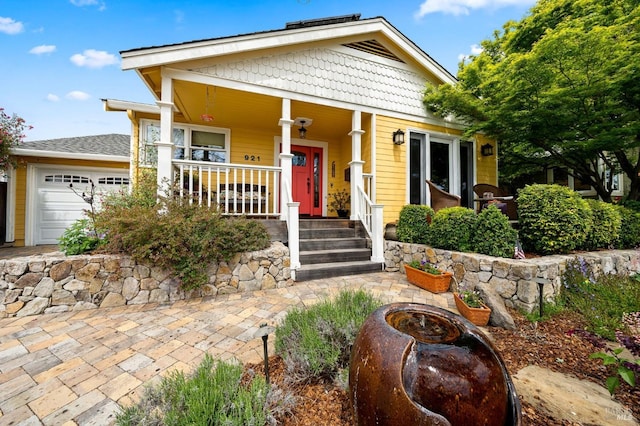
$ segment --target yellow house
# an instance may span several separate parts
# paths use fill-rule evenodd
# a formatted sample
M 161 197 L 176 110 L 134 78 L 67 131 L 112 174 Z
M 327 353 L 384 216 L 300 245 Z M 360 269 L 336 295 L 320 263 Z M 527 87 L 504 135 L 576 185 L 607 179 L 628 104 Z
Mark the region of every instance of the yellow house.
M 132 122 L 132 177 L 134 181 L 145 168 L 156 168 L 159 186 L 174 183 L 201 203 L 220 206 L 225 213 L 277 218 L 288 223 L 292 270 L 298 266 L 296 250 L 299 217 L 332 217 L 338 214 L 331 207 L 331 193 L 345 189 L 350 195 L 349 218 L 362 223 L 372 241 L 372 261 L 383 261 L 383 224 L 397 220 L 401 207 L 407 204 L 430 204 L 430 193 L 426 182 L 428 178 L 447 192 L 460 196 L 462 206 L 473 207 L 473 185 L 478 182 L 497 184 L 497 155 L 483 156 L 480 148 L 489 141 L 462 137 L 462 127 L 453 121 L 437 118 L 426 111 L 421 98 L 426 83 L 455 83 L 453 76 L 382 17 L 362 19 L 357 15 L 293 22 L 278 30 L 121 51 L 123 70 L 134 70 L 156 98 L 155 106 L 111 99 L 104 100 L 106 111 L 126 111 Z

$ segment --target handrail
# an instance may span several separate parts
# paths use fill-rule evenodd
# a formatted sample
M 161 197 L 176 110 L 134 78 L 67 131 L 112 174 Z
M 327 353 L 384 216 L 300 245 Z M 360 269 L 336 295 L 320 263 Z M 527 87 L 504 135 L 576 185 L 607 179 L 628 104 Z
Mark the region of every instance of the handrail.
M 360 210 L 356 212 L 356 216 L 362 223 L 372 242 L 372 253 L 371 260 L 377 262 L 384 262 L 384 247 L 383 228 L 382 224 L 383 220 L 382 216 L 383 210 L 383 206 L 374 204 L 359 184 L 356 188 L 358 200 L 358 205 Z

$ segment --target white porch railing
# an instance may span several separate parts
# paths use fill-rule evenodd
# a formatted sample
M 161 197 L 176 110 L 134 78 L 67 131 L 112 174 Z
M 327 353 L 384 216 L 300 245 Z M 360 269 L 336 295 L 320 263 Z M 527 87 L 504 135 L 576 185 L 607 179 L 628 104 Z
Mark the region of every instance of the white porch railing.
M 358 185 L 356 195 L 359 199 L 358 205 L 360 209 L 356 214 L 358 218 L 362 223 L 372 242 L 372 253 L 371 260 L 375 262 L 384 262 L 384 249 L 383 226 L 383 205 L 374 205 L 362 187 Z
M 209 206 L 217 206 L 224 215 L 243 215 L 263 217 L 279 217 L 280 213 L 279 202 L 280 180 L 281 169 L 277 167 L 260 166 L 226 163 L 214 163 L 198 161 L 174 160 L 173 165 L 176 173 L 175 180 L 180 196 L 187 197 L 192 201 Z
M 296 277 L 296 270 L 300 268 L 299 229 L 299 202 L 293 202 L 292 197 L 292 190 L 289 181 L 285 181 L 283 188 L 283 195 L 285 198 L 287 207 L 284 216 L 287 224 L 288 234 L 288 243 L 290 258 L 290 267 L 292 279 L 295 281 Z

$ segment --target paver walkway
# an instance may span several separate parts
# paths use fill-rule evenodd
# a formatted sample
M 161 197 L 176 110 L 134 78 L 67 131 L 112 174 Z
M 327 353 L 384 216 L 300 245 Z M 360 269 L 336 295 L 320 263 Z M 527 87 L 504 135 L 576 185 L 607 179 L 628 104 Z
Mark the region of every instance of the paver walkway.
M 107 425 L 113 423 L 120 404 L 128 405 L 139 400 L 145 384 L 158 380 L 170 371 L 178 369 L 188 371 L 197 365 L 206 351 L 218 359 L 236 358 L 242 362 L 260 362 L 263 358 L 262 339 L 253 337 L 260 324 L 276 325 L 286 314 L 287 310 L 295 306 L 307 306 L 337 294 L 342 289 L 365 289 L 387 302 L 411 302 L 424 303 L 455 310 L 452 293 L 433 294 L 409 284 L 401 273 L 379 273 L 309 281 L 286 288 L 251 292 L 178 302 L 165 305 L 150 304 L 23 317 L 0 319 L 0 425 Z M 274 338 L 269 338 L 269 353 L 274 354 Z

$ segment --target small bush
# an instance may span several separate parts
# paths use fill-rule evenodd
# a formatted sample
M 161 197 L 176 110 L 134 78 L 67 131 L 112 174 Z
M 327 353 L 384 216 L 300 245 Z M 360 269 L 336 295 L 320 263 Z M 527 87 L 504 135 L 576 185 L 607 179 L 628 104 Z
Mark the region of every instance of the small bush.
M 599 200 L 588 199 L 587 202 L 591 211 L 592 224 L 586 237 L 583 248 L 587 250 L 592 250 L 604 248 L 611 248 L 619 238 L 621 226 L 621 217 L 618 209 L 613 204 L 604 202 Z
M 263 377 L 256 376 L 246 385 L 242 379 L 243 366 L 213 360 L 210 354 L 205 354 L 204 359 L 191 375 L 186 375 L 180 371 L 173 372 L 157 385 L 146 388 L 141 401 L 135 405 L 126 408 L 116 417 L 116 423 L 121 426 L 130 425 L 226 425 L 232 426 L 263 425 L 267 423 L 267 413 L 265 409 L 269 389 Z
M 472 250 L 472 236 L 477 223 L 477 215 L 472 209 L 461 207 L 448 207 L 440 210 L 436 213 L 430 227 L 430 233 L 429 244 L 436 248 L 459 251 L 468 252 Z
M 620 234 L 615 244 L 617 248 L 627 249 L 628 248 L 636 248 L 640 246 L 640 213 L 637 211 L 630 208 L 619 206 L 616 207 L 621 218 Z
M 429 236 L 429 223 L 434 215 L 434 211 L 431 207 L 424 205 L 405 205 L 401 210 L 397 226 L 397 237 L 399 241 L 409 243 L 428 244 Z
M 478 214 L 477 223 L 474 229 L 471 246 L 472 251 L 491 256 L 513 258 L 517 237 L 517 233 L 510 224 L 508 217 L 501 212 L 496 206 L 492 205 L 484 209 Z
M 182 289 L 189 290 L 196 288 L 208 282 L 207 268 L 211 263 L 223 260 L 229 260 L 237 253 L 263 249 L 269 246 L 270 240 L 267 230 L 261 223 L 243 218 L 224 218 L 217 210 L 179 199 L 170 199 L 154 205 L 144 202 L 131 202 L 125 199 L 121 202 L 112 202 L 97 215 L 96 222 L 100 229 L 104 229 L 108 237 L 105 248 L 112 252 L 123 252 L 131 255 L 136 261 L 149 263 L 175 271 L 182 282 Z
M 526 249 L 542 254 L 550 254 L 567 253 L 583 245 L 591 227 L 591 216 L 588 204 L 578 193 L 566 187 L 554 185 L 533 184 L 521 189 L 518 196 L 519 231 L 520 237 Z
M 84 253 L 96 249 L 100 244 L 100 239 L 95 233 L 88 218 L 82 218 L 73 223 L 70 227 L 65 230 L 62 236 L 58 239 L 60 249 L 67 255 L 75 255 Z
M 275 345 L 276 351 L 283 359 L 290 379 L 294 382 L 312 382 L 320 380 L 335 380 L 340 370 L 348 367 L 351 349 L 359 329 L 367 317 L 383 303 L 364 291 L 351 292 L 343 290 L 334 301 L 330 300 L 305 308 L 296 308 L 289 312 L 281 325 L 277 327 L 275 332 L 276 340 Z
M 636 212 L 640 213 L 640 200 L 630 200 L 626 199 L 622 204 L 623 206 Z

